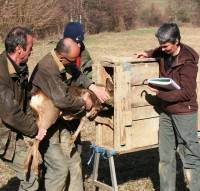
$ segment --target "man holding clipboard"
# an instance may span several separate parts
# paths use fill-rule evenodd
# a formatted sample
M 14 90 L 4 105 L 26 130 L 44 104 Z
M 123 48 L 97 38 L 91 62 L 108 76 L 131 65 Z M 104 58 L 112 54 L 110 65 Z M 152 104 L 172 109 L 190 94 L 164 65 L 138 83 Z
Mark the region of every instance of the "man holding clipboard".
M 172 79 L 180 88 L 169 89 L 161 88 L 149 82 L 150 90 L 156 93 L 157 97 L 162 100 L 162 111 L 160 116 L 159 133 L 159 152 L 160 160 L 159 164 L 160 186 L 161 191 L 176 191 L 176 151 L 178 150 L 180 156 L 183 163 L 184 170 L 188 183 L 190 191 L 200 191 L 200 146 L 198 142 L 197 129 L 197 109 L 198 111 L 196 88 L 196 80 L 198 67 L 197 66 L 199 58 L 198 54 L 190 47 L 180 42 L 181 36 L 177 24 L 173 23 L 163 23 L 155 34 L 159 42 L 160 46 L 155 49 L 136 54 L 138 58 L 152 57 L 159 58 L 159 73 L 160 77 Z

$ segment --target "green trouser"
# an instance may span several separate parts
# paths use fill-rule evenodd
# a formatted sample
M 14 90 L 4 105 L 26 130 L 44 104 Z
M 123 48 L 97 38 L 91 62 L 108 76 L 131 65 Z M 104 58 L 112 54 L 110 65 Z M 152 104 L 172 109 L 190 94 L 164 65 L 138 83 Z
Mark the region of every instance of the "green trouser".
M 70 132 L 68 130 L 64 129 L 60 132 L 58 131 L 61 130 L 63 125 L 60 120 L 59 125 L 59 130 L 54 129 L 54 133 L 50 132 L 50 137 L 47 137 L 48 142 L 45 142 L 41 147 L 43 154 L 44 163 L 46 170 L 44 177 L 44 181 L 45 189 L 47 191 L 83 191 L 83 184 L 81 166 L 81 161 L 79 153 L 78 153 L 74 144 L 69 144 L 69 140 L 71 136 Z M 67 178 L 70 174 L 70 185 L 67 185 Z M 62 137 L 62 142 L 60 142 L 60 137 Z M 59 134 L 61 133 L 62 135 Z
M 189 185 L 190 191 L 200 191 L 200 145 L 198 141 L 197 130 L 197 113 L 187 114 L 182 114 L 180 115 L 161 113 L 160 117 L 159 132 L 159 152 L 160 160 L 159 164 L 160 186 L 160 191 L 175 191 L 176 183 L 176 152 L 177 150 L 183 163 L 184 172 Z
M 25 145 L 26 145 L 24 141 L 20 139 L 21 140 L 18 140 L 16 144 L 16 148 L 13 160 L 10 162 L 6 161 L 6 164 L 17 173 L 16 174 L 17 177 L 20 181 L 19 191 L 37 191 L 39 186 L 38 177 L 34 175 L 34 174 L 30 172 L 30 175 L 26 177 L 25 178 L 24 171 L 24 162 L 25 158 L 27 155 L 27 149 Z
M 61 191 L 65 190 L 66 185 L 66 181 L 68 173 L 68 167 L 66 163 L 66 158 L 62 150 L 59 140 L 59 131 L 58 127 L 54 126 L 55 127 L 50 128 L 45 139 L 40 145 L 40 149 L 43 156 L 43 161 L 45 168 L 43 172 L 43 183 L 44 183 L 43 187 L 44 187 L 46 191 Z
M 73 143 L 73 148 L 70 148 L 68 141 L 71 136 L 71 135 L 67 129 L 66 128 L 62 130 L 61 135 L 61 145 L 64 153 L 65 153 L 67 165 L 69 169 L 69 181 L 67 185 L 67 191 L 81 191 L 85 190 L 83 188 L 82 169 L 80 153 Z

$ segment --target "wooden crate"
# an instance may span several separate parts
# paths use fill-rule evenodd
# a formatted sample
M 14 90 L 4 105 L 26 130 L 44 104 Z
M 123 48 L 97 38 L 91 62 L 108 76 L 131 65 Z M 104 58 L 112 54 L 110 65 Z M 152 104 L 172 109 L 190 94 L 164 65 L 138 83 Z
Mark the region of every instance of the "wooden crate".
M 147 87 L 145 84 L 145 80 L 151 77 L 156 77 L 159 75 L 158 64 L 156 60 L 151 58 L 147 59 L 125 58 L 115 57 L 113 58 L 105 59 L 97 65 L 94 71 L 94 78 L 96 83 L 106 85 L 106 79 L 111 78 L 114 83 L 114 110 L 109 117 L 113 121 L 114 127 L 113 129 L 105 125 L 97 124 L 96 131 L 96 144 L 108 148 L 114 148 L 117 152 L 122 153 L 130 152 L 157 147 L 158 143 L 159 112 L 159 104 L 157 99 Z M 198 127 L 200 127 L 200 120 L 198 120 Z M 200 83 L 198 83 L 198 90 L 200 87 Z M 198 96 L 198 102 L 200 101 Z

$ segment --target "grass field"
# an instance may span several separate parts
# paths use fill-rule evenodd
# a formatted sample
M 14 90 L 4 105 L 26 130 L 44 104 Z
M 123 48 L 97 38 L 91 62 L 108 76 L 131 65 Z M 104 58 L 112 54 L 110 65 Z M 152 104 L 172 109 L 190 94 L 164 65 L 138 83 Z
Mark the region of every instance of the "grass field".
M 117 56 L 122 56 L 126 57 L 133 56 L 135 52 L 152 48 L 158 45 L 154 35 L 156 28 L 150 28 L 146 29 L 139 29 L 128 31 L 121 33 L 103 33 L 95 35 L 86 36 L 86 45 L 95 63 L 102 59 L 102 57 Z M 148 191 L 159 190 L 159 183 L 157 170 L 158 162 L 158 153 L 156 149 L 154 150 L 146 151 L 119 156 L 115 159 L 117 178 L 119 186 L 119 191 Z M 83 133 L 83 169 L 85 180 L 86 191 L 91 191 L 91 186 L 90 179 L 92 170 L 92 166 L 87 166 L 87 162 L 90 154 L 89 145 L 94 139 L 94 126 L 92 122 L 89 127 Z M 50 38 L 42 41 L 36 41 L 33 49 L 33 53 L 31 56 L 29 66 L 31 72 L 37 61 L 41 58 L 48 52 L 55 47 L 56 42 L 59 38 Z M 18 183 L 12 170 L 9 169 L 0 161 L 0 191 L 16 191 L 16 184 Z M 199 54 L 200 52 L 200 28 L 181 28 L 182 37 L 182 41 L 196 49 Z M 99 172 L 100 179 L 101 179 L 105 182 L 110 183 L 108 164 L 105 160 L 102 160 Z M 183 191 L 185 190 L 180 168 L 177 173 L 179 178 L 177 186 L 177 191 Z M 3 50 L 3 44 L 0 45 L 0 50 Z

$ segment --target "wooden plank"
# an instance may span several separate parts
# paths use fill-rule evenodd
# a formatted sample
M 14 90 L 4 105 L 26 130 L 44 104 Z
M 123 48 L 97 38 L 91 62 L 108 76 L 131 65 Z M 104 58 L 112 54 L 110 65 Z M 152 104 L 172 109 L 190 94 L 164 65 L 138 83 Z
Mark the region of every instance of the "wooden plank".
M 101 62 L 101 66 L 106 67 L 115 67 L 115 65 L 120 65 L 124 63 L 130 63 L 131 65 L 131 75 L 132 77 L 130 83 L 133 85 L 142 85 L 145 79 L 148 79 L 152 77 L 158 77 L 159 75 L 158 62 L 154 61 L 155 62 L 145 63 L 138 63 L 132 64 L 129 62 L 120 62 L 114 63 L 106 61 L 102 61 L 104 62 Z
M 119 76 L 121 72 L 121 68 L 118 64 L 117 67 L 115 64 L 114 71 L 114 148 L 115 148 L 119 147 L 120 141 L 120 126 L 119 126 L 121 119 L 122 116 L 120 115 L 121 107 L 121 100 L 122 100 L 120 92 L 121 89 L 118 88 L 118 74 Z
M 149 105 L 149 106 L 140 107 L 134 108 L 132 108 L 132 117 L 133 121 L 138 120 L 146 119 L 155 117 L 159 117 L 159 113 L 155 110 L 154 106 Z
M 103 125 L 101 124 L 99 124 L 95 123 L 96 129 L 96 137 L 95 144 L 100 145 L 104 144 L 103 143 L 103 134 L 102 133 L 103 129 Z
M 114 130 L 119 132 L 120 133 L 116 132 L 117 137 L 119 135 L 120 137 L 120 145 L 125 145 L 126 143 L 126 133 L 125 129 L 127 126 L 131 126 L 132 122 L 132 118 L 131 101 L 132 96 L 131 95 L 131 87 L 130 82 L 131 74 L 131 67 L 132 67 L 130 63 L 123 63 L 120 65 L 116 65 L 115 70 L 115 76 L 114 80 L 115 84 L 115 94 L 114 92 L 115 98 L 114 97 L 115 113 L 116 117 L 115 119 L 116 123 L 115 124 L 118 128 Z
M 158 77 L 159 75 L 159 70 L 158 66 L 159 67 L 157 62 L 153 62 L 155 63 L 143 63 L 132 65 L 131 70 L 131 80 L 130 82 L 132 86 L 136 85 L 140 85 L 144 84 L 145 81 L 150 78 L 154 77 Z
M 98 63 L 95 68 L 96 70 L 95 72 L 94 70 L 95 76 L 93 74 L 93 80 L 98 84 L 103 84 L 104 82 L 104 69 L 101 65 L 101 63 Z M 103 135 L 102 137 L 103 133 L 102 135 L 103 126 L 100 124 L 95 123 L 96 127 L 96 137 L 95 144 L 102 145 L 103 141 Z
M 126 143 L 126 132 L 125 128 L 132 125 L 132 119 L 131 102 L 131 96 L 130 98 L 131 90 L 131 86 L 130 82 L 131 76 L 131 67 L 130 63 L 123 63 L 122 68 L 123 75 L 122 76 L 122 81 L 121 85 L 124 92 L 124 96 L 122 102 L 122 109 L 123 119 L 122 117 L 123 123 L 121 127 L 120 126 L 121 134 L 120 132 L 121 136 L 120 145 L 125 145 Z
M 93 78 L 93 79 L 96 83 L 101 85 L 106 86 L 106 81 L 108 78 L 111 79 L 112 82 L 112 76 L 106 72 L 105 67 L 102 66 L 102 62 L 101 62 L 99 63 L 98 63 L 96 67 L 95 67 L 97 71 L 94 72 L 96 76 L 94 77 Z M 115 69 L 112 67 L 108 67 L 111 68 L 113 70 Z
M 119 63 L 123 63 L 127 62 L 132 64 L 143 63 L 147 63 L 154 62 L 157 60 L 154 58 L 144 58 L 128 57 L 121 57 L 113 56 L 109 56 L 109 58 L 105 57 L 101 59 L 106 63 L 115 63 L 113 64 Z
M 136 152 L 140 151 L 153 149 L 158 147 L 158 144 L 154 144 L 156 145 L 152 145 L 141 147 L 133 148 L 125 150 L 124 149 L 120 151 L 118 151 L 118 154 L 124 154 L 129 153 Z
M 155 118 L 152 118 L 143 120 L 133 121 L 133 123 L 132 127 L 128 128 L 126 128 L 126 132 L 127 138 L 126 146 L 122 147 L 123 146 L 116 148 L 118 149 L 117 151 L 119 152 L 133 149 L 145 147 L 158 144 L 158 137 L 159 121 L 159 117 Z
M 110 147 L 114 147 L 114 134 L 113 130 L 109 127 L 105 125 L 99 124 L 96 123 L 97 128 L 96 129 L 96 139 L 95 143 L 98 145 L 106 145 Z M 109 74 L 107 73 L 105 69 L 102 65 L 102 62 L 100 62 L 96 67 L 96 78 L 95 82 L 98 84 L 100 84 L 106 86 L 106 80 L 107 78 L 111 78 Z
M 114 96 L 115 96 L 114 100 L 115 112 L 116 118 L 115 118 L 117 129 L 115 127 L 116 134 L 117 134 L 119 135 L 116 135 L 120 137 L 120 141 L 118 143 L 121 145 L 125 145 L 126 143 L 126 138 L 123 115 L 122 116 L 122 111 L 126 110 L 125 109 L 125 103 L 126 93 L 127 89 L 125 87 L 124 89 L 124 84 L 123 84 L 125 76 L 124 77 L 124 73 L 122 65 L 117 65 L 115 68 L 115 83 Z M 125 85 L 126 87 L 126 84 Z
M 111 148 L 114 147 L 114 131 L 109 127 L 105 125 L 102 125 L 102 145 L 106 146 Z

